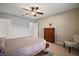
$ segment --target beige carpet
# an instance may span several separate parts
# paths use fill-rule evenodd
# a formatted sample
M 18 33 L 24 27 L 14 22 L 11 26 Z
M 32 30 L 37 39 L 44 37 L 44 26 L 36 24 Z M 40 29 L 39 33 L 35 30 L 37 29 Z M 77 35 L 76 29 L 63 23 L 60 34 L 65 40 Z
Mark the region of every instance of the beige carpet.
M 51 43 L 47 42 L 49 43 L 49 48 L 45 49 L 52 54 L 54 56 L 79 56 L 79 50 L 73 49 L 72 48 L 71 53 L 68 52 L 68 48 L 62 48 L 64 47 L 55 43 Z

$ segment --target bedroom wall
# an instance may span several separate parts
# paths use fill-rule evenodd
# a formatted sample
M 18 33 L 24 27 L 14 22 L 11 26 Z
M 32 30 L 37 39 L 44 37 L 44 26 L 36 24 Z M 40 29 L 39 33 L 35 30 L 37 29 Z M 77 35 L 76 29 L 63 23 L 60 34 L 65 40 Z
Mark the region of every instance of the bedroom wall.
M 45 27 L 49 27 L 50 22 L 52 25 L 53 26 L 50 26 L 55 28 L 55 41 L 61 41 L 68 40 L 72 39 L 73 34 L 79 33 L 79 8 L 77 8 L 72 10 L 71 10 L 57 14 L 53 15 L 43 18 L 37 20 L 34 22 L 38 22 L 39 24 L 39 37 L 44 37 L 43 34 L 44 36 L 43 28 Z

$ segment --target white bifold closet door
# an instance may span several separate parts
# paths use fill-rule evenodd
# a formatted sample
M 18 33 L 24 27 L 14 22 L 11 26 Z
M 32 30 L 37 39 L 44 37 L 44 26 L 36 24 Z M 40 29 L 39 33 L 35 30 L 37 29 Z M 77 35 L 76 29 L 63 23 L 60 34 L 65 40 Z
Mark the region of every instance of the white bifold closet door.
M 29 23 L 29 27 L 30 33 L 31 36 L 38 37 L 38 23 Z
M 11 38 L 10 37 L 10 24 L 11 20 L 7 19 L 0 19 L 0 37 L 2 38 L 3 37 L 7 39 Z

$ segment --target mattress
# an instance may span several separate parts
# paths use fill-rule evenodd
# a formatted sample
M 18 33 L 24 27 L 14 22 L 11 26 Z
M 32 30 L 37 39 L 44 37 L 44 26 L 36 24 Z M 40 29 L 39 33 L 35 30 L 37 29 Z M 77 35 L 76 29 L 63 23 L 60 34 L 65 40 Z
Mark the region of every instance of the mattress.
M 7 39 L 5 42 L 5 55 L 14 56 L 23 56 L 34 55 L 45 49 L 46 42 L 43 38 L 31 37 L 24 37 L 20 38 L 12 39 Z

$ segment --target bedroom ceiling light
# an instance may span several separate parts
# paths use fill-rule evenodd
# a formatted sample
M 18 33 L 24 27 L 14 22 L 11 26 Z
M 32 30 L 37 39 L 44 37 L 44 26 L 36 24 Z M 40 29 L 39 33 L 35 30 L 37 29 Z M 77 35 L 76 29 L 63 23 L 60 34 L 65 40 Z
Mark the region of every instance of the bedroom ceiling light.
M 37 14 L 35 12 L 31 12 L 32 16 L 33 15 Z
M 30 13 L 26 13 L 26 15 L 30 14 L 36 17 L 37 15 L 38 14 L 43 15 L 44 13 L 39 11 L 39 7 L 37 6 L 31 6 L 29 9 L 25 8 L 22 9 L 29 12 Z

